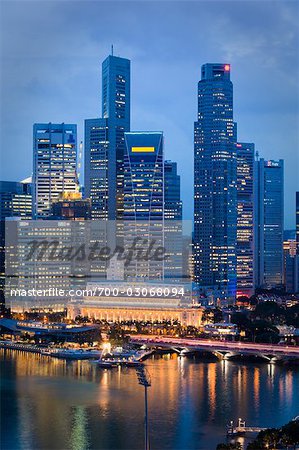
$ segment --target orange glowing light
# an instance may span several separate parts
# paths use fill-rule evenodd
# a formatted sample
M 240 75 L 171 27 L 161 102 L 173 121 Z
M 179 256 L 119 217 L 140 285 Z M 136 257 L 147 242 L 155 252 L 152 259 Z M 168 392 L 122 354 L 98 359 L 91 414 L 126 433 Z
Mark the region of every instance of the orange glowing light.
M 224 68 L 225 71 L 229 71 L 230 69 L 230 65 L 225 65 Z

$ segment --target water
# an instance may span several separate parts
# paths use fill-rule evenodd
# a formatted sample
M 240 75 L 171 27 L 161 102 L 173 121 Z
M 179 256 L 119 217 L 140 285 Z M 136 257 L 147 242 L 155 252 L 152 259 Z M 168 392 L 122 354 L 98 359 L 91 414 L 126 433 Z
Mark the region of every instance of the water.
M 135 369 L 103 370 L 88 361 L 68 362 L 44 356 L 7 350 L 0 350 L 1 380 L 2 450 L 83 450 L 87 449 L 112 450 L 143 450 L 143 388 L 138 385 Z M 241 416 L 249 425 L 265 427 L 280 426 L 299 414 L 299 369 L 262 364 L 238 363 L 229 361 L 209 362 L 166 355 L 162 358 L 151 358 L 145 362 L 151 375 L 152 386 L 149 390 L 150 428 L 151 450 L 213 450 L 219 442 L 225 441 L 226 424 L 232 419 L 236 420 Z

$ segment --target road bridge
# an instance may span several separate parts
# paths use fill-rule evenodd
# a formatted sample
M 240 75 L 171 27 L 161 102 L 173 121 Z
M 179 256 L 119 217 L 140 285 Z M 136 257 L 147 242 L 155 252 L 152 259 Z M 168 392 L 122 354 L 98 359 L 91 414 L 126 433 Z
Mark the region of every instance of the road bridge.
M 145 346 L 146 348 L 167 349 L 178 352 L 181 356 L 195 352 L 209 352 L 214 354 L 221 359 L 228 359 L 234 356 L 253 356 L 260 357 L 271 362 L 278 360 L 299 360 L 299 346 L 292 346 L 272 344 L 240 342 L 234 342 L 189 338 L 179 338 L 166 336 L 144 335 L 130 335 L 130 342 Z

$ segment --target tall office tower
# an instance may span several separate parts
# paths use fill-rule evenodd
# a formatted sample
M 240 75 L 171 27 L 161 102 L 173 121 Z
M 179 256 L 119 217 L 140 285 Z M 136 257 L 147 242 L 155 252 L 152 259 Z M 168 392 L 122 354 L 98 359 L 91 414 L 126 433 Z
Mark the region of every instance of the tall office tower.
M 163 233 L 164 211 L 164 168 L 163 145 L 163 136 L 162 132 L 130 132 L 125 134 L 125 138 L 126 148 L 124 158 L 124 208 L 123 212 L 124 224 L 124 244 L 128 249 L 137 239 L 139 245 L 138 249 L 147 248 L 153 243 L 155 247 L 162 246 L 164 242 Z M 145 279 L 159 279 L 163 278 L 163 261 L 152 260 L 144 261 L 138 261 L 136 255 L 131 264 L 127 269 L 127 278 L 134 279 L 142 278 Z
M 108 126 L 108 119 L 87 119 L 85 123 L 85 187 L 84 196 L 91 199 L 91 208 L 92 219 L 108 220 L 108 201 L 109 197 L 108 182 L 108 161 L 109 149 Z
M 12 217 L 19 217 L 22 219 L 30 219 L 32 216 L 32 206 L 31 183 L 31 179 L 27 179 L 19 182 L 0 181 L 0 302 L 4 301 L 5 268 L 5 219 Z
M 164 215 L 165 219 L 176 220 L 182 220 L 182 205 L 180 187 L 180 177 L 177 173 L 177 163 L 172 161 L 166 160 L 164 164 Z
M 276 161 L 261 159 L 255 162 L 256 168 L 256 193 L 255 202 L 257 206 L 257 211 L 255 225 L 255 253 L 256 287 L 273 287 L 282 285 L 283 281 L 283 239 L 284 217 L 284 165 L 283 160 Z
M 230 64 L 204 64 L 201 70 L 201 79 L 198 84 L 198 119 L 195 123 L 194 132 L 194 240 L 193 244 L 194 258 L 194 280 L 198 286 L 216 288 L 224 299 L 234 299 L 236 294 L 236 274 L 237 200 L 237 162 L 235 145 L 236 133 L 235 125 L 233 121 L 233 87 L 230 77 Z
M 124 140 L 124 132 L 130 131 L 130 60 L 109 55 L 102 64 L 102 119 L 90 119 L 85 121 L 85 197 L 92 199 L 92 219 L 106 219 L 113 220 L 122 218 L 123 208 L 123 176 Z
M 254 143 L 236 143 L 237 161 L 237 296 L 245 295 L 250 296 L 254 294 L 255 283 L 254 280 Z
M 58 200 L 59 196 L 64 192 L 76 192 L 78 187 L 77 172 L 77 126 L 72 124 L 55 124 L 49 123 L 47 124 L 34 124 L 33 129 L 33 217 L 37 219 L 42 218 L 46 218 L 50 215 L 51 205 L 53 201 Z
M 182 222 L 182 205 L 180 187 L 180 177 L 177 173 L 177 163 L 167 160 L 164 164 L 164 244 L 168 251 L 164 266 L 164 278 L 174 282 L 177 282 L 182 280 L 187 281 L 189 272 L 187 266 L 183 264 L 183 249 Z M 187 260 L 188 257 L 184 252 L 184 256 Z

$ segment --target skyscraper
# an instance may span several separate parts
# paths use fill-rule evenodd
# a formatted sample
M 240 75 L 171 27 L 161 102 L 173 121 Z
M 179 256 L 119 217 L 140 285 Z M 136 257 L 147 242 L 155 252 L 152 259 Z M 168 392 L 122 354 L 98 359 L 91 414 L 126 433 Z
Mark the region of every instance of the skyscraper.
M 90 198 L 92 203 L 92 218 L 108 219 L 113 220 L 122 218 L 123 208 L 123 168 L 124 146 L 124 132 L 130 131 L 130 60 L 110 55 L 104 61 L 102 65 L 102 118 L 85 120 L 85 197 Z
M 298 256 L 299 254 L 299 192 L 296 192 L 296 235 L 297 251 Z
M 177 163 L 172 161 L 166 160 L 164 164 L 164 205 L 165 210 L 164 213 L 165 219 L 176 220 L 182 220 L 182 205 L 180 187 L 180 177 L 177 173 Z
M 149 248 L 152 244 L 156 247 L 163 246 L 164 240 L 164 171 L 163 138 L 162 132 L 131 132 L 125 134 L 126 148 L 124 158 L 124 200 L 123 204 L 124 234 L 124 248 L 132 248 L 134 242 L 138 241 L 137 247 L 130 265 L 127 266 L 126 277 L 132 280 L 144 279 L 149 280 L 158 280 L 164 278 L 164 266 L 163 261 L 155 259 L 151 260 L 139 260 L 137 256 L 138 251 L 145 248 Z
M 124 159 L 124 211 L 123 216 L 125 220 L 159 221 L 163 221 L 164 217 L 164 166 L 163 143 L 163 136 L 162 132 L 131 132 L 125 134 L 126 149 Z
M 230 64 L 204 64 L 201 70 L 201 79 L 198 84 L 198 119 L 195 123 L 194 130 L 194 241 L 193 245 L 194 255 L 194 280 L 200 286 L 205 287 L 210 286 L 220 290 L 225 298 L 234 298 L 236 293 L 236 274 L 237 200 L 237 162 L 235 145 L 236 139 L 236 131 L 233 119 L 233 87 L 230 77 Z
M 77 172 L 77 126 L 73 124 L 57 124 L 49 123 L 47 124 L 34 124 L 33 129 L 33 217 L 38 219 L 41 218 L 47 218 L 50 214 L 52 202 L 58 199 L 63 192 L 76 192 L 78 187 Z
M 255 257 L 256 277 L 256 287 L 273 287 L 282 285 L 283 281 L 283 239 L 284 217 L 284 165 L 283 160 L 276 161 L 261 159 L 255 162 L 256 166 L 256 183 L 257 187 L 255 201 L 257 208 L 257 212 L 255 224 L 255 245 L 256 253 Z
M 237 295 L 246 295 L 250 297 L 254 292 L 255 283 L 254 282 L 254 192 L 254 143 L 236 143 L 237 163 Z
M 167 257 L 164 266 L 164 278 L 173 281 L 181 281 L 184 277 L 184 282 L 188 276 L 187 266 L 183 264 L 183 249 L 182 222 L 182 206 L 180 186 L 180 177 L 177 172 L 177 163 L 172 161 L 167 160 L 164 164 L 164 243 L 167 250 Z M 185 258 L 189 257 L 185 254 L 184 254 Z
M 85 120 L 85 155 L 84 159 L 85 163 L 85 187 L 84 196 L 91 199 L 92 219 L 97 219 L 108 220 L 108 201 L 109 197 L 108 184 L 108 161 L 109 149 L 108 126 L 108 120 L 99 118 L 100 119 L 89 119 Z

